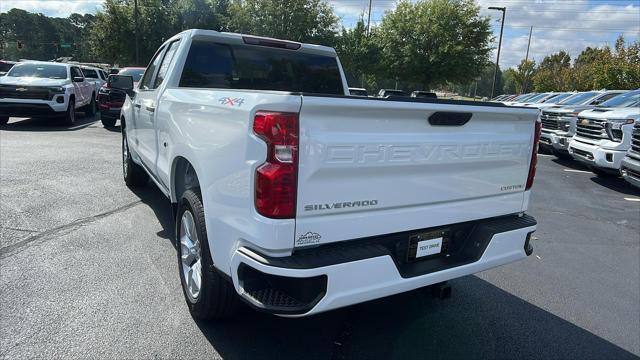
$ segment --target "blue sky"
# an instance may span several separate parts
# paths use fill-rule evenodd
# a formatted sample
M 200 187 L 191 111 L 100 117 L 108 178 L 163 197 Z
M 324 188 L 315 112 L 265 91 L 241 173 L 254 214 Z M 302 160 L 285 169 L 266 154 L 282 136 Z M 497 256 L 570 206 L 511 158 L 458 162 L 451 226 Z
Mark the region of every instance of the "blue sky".
M 565 49 L 574 57 L 587 46 L 613 45 L 618 35 L 623 34 L 630 41 L 638 40 L 640 32 L 640 0 L 477 0 L 482 10 L 482 14 L 492 17 L 492 23 L 496 36 L 496 48 L 500 25 L 500 12 L 488 10 L 489 6 L 501 6 L 507 7 L 504 36 L 500 64 L 502 68 L 515 66 L 525 57 L 529 28 L 533 25 L 533 32 L 530 53 L 530 57 L 539 62 L 545 55 Z M 100 9 L 103 0 L 0 0 L 0 11 L 5 12 L 15 7 L 52 16 L 65 17 L 74 12 L 83 13 L 94 13 Z M 329 0 L 345 27 L 352 26 L 361 14 L 366 14 L 369 0 Z M 393 10 L 397 0 L 373 0 L 372 23 L 378 23 L 386 11 Z

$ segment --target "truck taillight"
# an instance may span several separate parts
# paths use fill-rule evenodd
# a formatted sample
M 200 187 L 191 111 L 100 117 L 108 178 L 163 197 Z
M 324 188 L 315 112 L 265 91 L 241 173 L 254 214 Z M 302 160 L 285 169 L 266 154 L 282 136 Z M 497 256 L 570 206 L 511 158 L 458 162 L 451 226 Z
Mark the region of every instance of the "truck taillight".
M 541 122 L 539 118 L 535 123 L 535 129 L 533 145 L 530 164 L 527 181 L 526 185 L 525 190 L 529 190 L 532 186 L 534 181 L 536 170 L 537 161 L 538 147 L 541 131 Z
M 298 169 L 298 113 L 291 113 L 258 111 L 254 117 L 253 132 L 267 143 L 267 157 L 265 162 L 256 169 L 255 180 L 255 207 L 259 214 L 271 218 L 294 218 L 296 211 L 297 177 Z

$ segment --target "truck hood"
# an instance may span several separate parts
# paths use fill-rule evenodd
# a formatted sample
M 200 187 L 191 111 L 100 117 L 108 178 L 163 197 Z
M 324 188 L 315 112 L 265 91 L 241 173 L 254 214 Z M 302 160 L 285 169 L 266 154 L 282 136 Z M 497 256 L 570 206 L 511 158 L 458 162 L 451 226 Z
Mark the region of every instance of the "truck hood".
M 552 107 L 544 109 L 543 109 L 545 112 L 549 112 L 563 114 L 578 112 L 595 108 L 595 106 L 591 105 L 577 105 L 565 106 L 557 105 Z
M 581 117 L 586 117 L 596 119 L 615 119 L 638 118 L 640 115 L 640 109 L 633 107 L 628 108 L 597 108 L 589 110 L 582 111 L 579 115 Z
M 0 85 L 11 85 L 34 86 L 61 86 L 69 84 L 71 80 L 65 79 L 54 79 L 31 77 L 14 77 L 2 76 L 0 79 Z

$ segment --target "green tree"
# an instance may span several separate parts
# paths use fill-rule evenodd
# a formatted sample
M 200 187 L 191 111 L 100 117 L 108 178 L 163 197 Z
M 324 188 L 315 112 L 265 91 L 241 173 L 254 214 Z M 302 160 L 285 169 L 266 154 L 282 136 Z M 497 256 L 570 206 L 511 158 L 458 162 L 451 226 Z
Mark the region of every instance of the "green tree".
M 353 28 L 348 29 L 343 27 L 340 35 L 336 40 L 335 48 L 348 81 L 351 86 L 358 87 L 362 86 L 367 87 L 372 81 L 375 82 L 375 77 L 380 71 L 379 63 L 380 53 L 380 49 L 375 40 L 375 36 L 367 36 L 365 23 L 363 18 L 361 17 Z
M 509 68 L 502 73 L 502 94 L 516 94 L 518 91 L 516 84 L 516 70 Z
M 229 17 L 227 25 L 230 31 L 289 40 L 327 45 L 333 45 L 337 30 L 338 19 L 329 3 L 323 0 L 235 0 L 229 4 L 229 13 L 234 15 Z
M 520 94 L 529 92 L 532 89 L 531 80 L 535 73 L 536 65 L 535 61 L 523 59 L 516 69 L 513 73 L 516 93 Z
M 377 40 L 382 49 L 382 62 L 388 78 L 397 78 L 408 83 L 418 83 L 424 89 L 450 82 L 455 83 L 468 83 L 480 74 L 488 62 L 492 35 L 489 18 L 480 16 L 478 7 L 473 0 L 422 0 L 412 3 L 407 0 L 401 0 L 395 9 L 386 13 L 381 24 Z
M 573 90 L 573 86 L 571 83 L 571 75 L 570 71 L 571 63 L 571 59 L 568 53 L 564 51 L 563 51 L 546 56 L 540 64 L 533 78 L 533 86 L 536 91 L 568 91 Z

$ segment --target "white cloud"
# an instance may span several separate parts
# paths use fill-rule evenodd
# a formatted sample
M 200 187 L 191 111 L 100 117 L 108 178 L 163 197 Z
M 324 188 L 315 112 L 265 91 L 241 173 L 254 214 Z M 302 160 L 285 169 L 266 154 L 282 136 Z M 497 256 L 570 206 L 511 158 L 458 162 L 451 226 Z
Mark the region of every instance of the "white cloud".
M 67 17 L 73 13 L 78 13 L 82 14 L 89 13 L 94 14 L 101 6 L 104 0 L 73 0 L 69 1 L 53 0 L 0 0 L 0 12 L 8 12 L 10 9 L 15 8 L 22 9 L 31 12 L 40 13 L 52 17 Z
M 490 6 L 506 6 L 505 32 L 500 62 L 502 68 L 514 67 L 525 57 L 528 37 L 529 26 L 534 26 L 529 57 L 539 61 L 550 53 L 565 50 L 574 58 L 587 46 L 602 46 L 606 44 L 612 45 L 619 34 L 623 34 L 629 40 L 637 40 L 640 28 L 640 4 L 636 2 L 622 1 L 607 3 L 596 3 L 585 0 L 546 1 L 540 0 L 532 1 L 508 0 L 479 0 L 483 15 L 489 15 L 496 19 L 500 18 L 500 12 L 486 9 Z M 499 31 L 499 23 L 494 23 L 494 30 L 497 38 Z
M 612 45 L 619 34 L 624 34 L 629 41 L 637 40 L 640 33 L 640 2 L 636 0 L 601 0 L 597 2 L 585 0 L 477 0 L 483 15 L 491 16 L 495 20 L 500 19 L 500 12 L 488 10 L 488 6 L 506 6 L 507 12 L 500 64 L 502 68 L 514 67 L 525 57 L 529 26 L 534 26 L 530 54 L 530 58 L 540 61 L 548 54 L 562 50 L 568 51 L 573 58 L 587 46 L 602 46 L 606 44 Z M 0 0 L 0 12 L 5 12 L 14 7 L 55 17 L 66 17 L 73 13 L 95 13 L 101 6 L 104 0 Z M 344 26 L 352 26 L 362 14 L 366 17 L 369 0 L 329 0 Z M 372 24 L 378 24 L 385 12 L 396 7 L 395 0 L 373 0 Z M 496 37 L 496 46 L 500 27 L 499 22 L 493 21 L 493 26 Z

